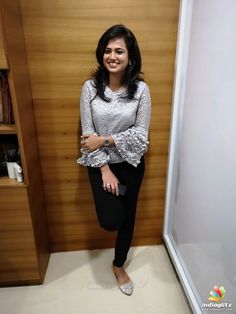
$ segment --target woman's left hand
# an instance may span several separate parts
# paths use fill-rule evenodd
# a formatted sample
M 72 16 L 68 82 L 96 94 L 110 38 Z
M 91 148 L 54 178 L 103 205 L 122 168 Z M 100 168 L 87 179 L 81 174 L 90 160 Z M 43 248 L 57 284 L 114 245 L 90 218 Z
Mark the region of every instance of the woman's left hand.
M 81 137 L 81 144 L 82 148 L 83 148 L 91 152 L 94 151 L 102 146 L 104 141 L 103 137 L 92 134 L 83 134 Z

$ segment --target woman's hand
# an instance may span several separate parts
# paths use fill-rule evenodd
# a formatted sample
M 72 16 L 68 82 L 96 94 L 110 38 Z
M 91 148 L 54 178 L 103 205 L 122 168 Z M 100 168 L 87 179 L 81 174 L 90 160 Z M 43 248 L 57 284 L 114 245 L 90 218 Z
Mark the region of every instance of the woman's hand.
M 110 192 L 114 195 L 116 194 L 117 196 L 119 195 L 118 186 L 119 181 L 118 180 L 111 170 L 110 171 L 109 165 L 106 164 L 101 167 L 100 168 L 102 176 L 103 186 L 104 190 Z
M 104 142 L 104 138 L 102 136 L 98 136 L 94 134 L 85 134 L 81 136 L 81 144 L 82 148 L 83 148 L 91 152 L 94 151 L 102 146 Z

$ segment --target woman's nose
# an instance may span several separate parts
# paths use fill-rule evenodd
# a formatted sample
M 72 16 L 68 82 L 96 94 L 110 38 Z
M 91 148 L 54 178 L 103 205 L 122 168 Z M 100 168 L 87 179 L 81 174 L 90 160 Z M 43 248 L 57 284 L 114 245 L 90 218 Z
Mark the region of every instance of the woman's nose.
M 113 60 L 116 59 L 116 54 L 114 50 L 112 53 L 111 51 L 110 58 L 111 59 Z

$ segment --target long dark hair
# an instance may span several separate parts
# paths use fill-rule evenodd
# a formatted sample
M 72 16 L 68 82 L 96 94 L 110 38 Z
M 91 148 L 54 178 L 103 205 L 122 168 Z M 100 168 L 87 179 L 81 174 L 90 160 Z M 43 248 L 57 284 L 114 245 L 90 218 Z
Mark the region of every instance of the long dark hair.
M 97 91 L 96 97 L 98 96 L 105 101 L 109 103 L 109 100 L 104 93 L 106 85 L 108 85 L 109 81 L 109 73 L 105 67 L 103 63 L 103 59 L 104 53 L 109 41 L 116 38 L 123 38 L 127 47 L 128 51 L 129 60 L 129 64 L 126 69 L 121 84 L 127 87 L 127 91 L 124 97 L 132 100 L 137 90 L 138 84 L 139 81 L 143 81 L 141 69 L 142 62 L 141 61 L 141 56 L 137 41 L 134 35 L 128 28 L 121 24 L 118 24 L 111 27 L 103 34 L 98 43 L 96 51 L 96 55 L 97 61 L 99 65 L 96 71 L 92 74 L 92 78 L 95 84 Z

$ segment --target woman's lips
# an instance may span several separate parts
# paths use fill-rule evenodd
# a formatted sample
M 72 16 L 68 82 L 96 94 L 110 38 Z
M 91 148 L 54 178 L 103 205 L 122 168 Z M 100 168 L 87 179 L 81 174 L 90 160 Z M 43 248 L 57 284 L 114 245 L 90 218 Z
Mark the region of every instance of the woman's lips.
M 116 62 L 108 62 L 108 65 L 111 67 L 115 67 L 120 63 Z

